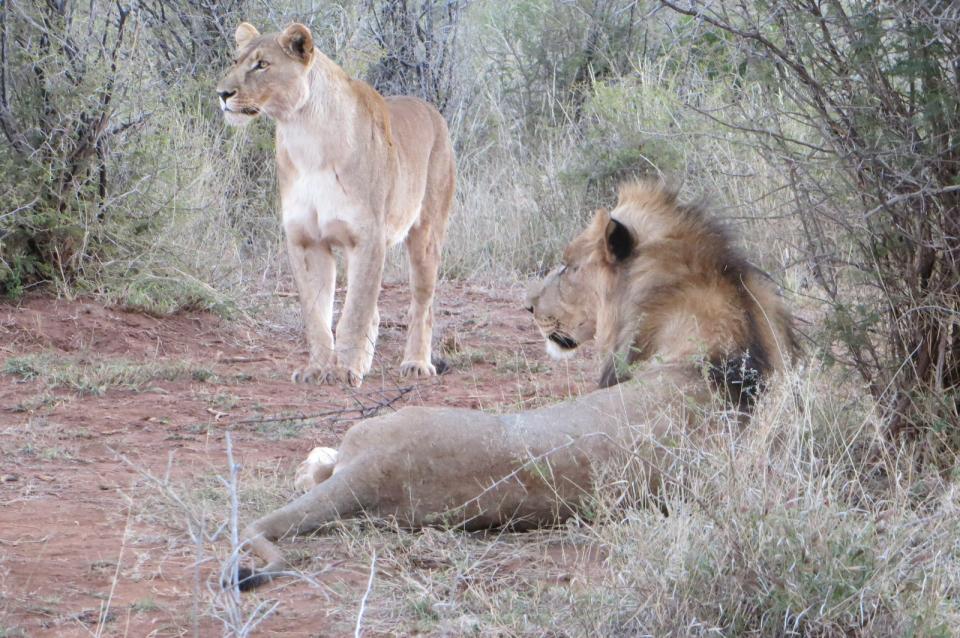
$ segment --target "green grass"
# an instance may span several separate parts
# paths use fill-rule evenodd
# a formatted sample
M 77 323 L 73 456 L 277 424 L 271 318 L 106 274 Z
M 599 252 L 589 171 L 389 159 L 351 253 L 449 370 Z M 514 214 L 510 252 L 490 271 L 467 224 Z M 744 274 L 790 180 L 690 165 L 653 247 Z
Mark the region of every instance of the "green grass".
M 228 319 L 235 314 L 235 305 L 217 290 L 182 272 L 174 272 L 163 275 L 155 273 L 141 274 L 130 280 L 120 279 L 115 282 L 109 278 L 101 282 L 101 292 L 108 302 L 125 309 L 141 312 L 155 316 L 165 316 L 187 311 L 210 311 Z
M 285 420 L 262 423 L 256 425 L 255 431 L 270 440 L 280 440 L 300 437 L 306 429 L 316 426 L 316 422 L 309 419 L 285 419 Z
M 160 605 L 151 597 L 148 597 L 135 601 L 131 606 L 132 611 L 136 613 L 148 613 L 157 611 L 161 609 Z
M 132 362 L 123 360 L 92 360 L 57 356 L 50 354 L 32 354 L 7 358 L 2 372 L 28 380 L 39 380 L 44 382 L 48 389 L 64 388 L 83 396 L 100 396 L 111 389 L 142 391 L 152 383 L 159 381 L 173 381 L 187 379 L 199 382 L 208 382 L 216 379 L 216 375 L 209 369 L 189 362 L 173 361 Z
M 13 406 L 12 411 L 22 413 L 31 413 L 46 408 L 52 408 L 66 400 L 66 399 L 48 392 L 43 392 L 23 399 Z M 15 371 L 10 374 L 18 374 Z

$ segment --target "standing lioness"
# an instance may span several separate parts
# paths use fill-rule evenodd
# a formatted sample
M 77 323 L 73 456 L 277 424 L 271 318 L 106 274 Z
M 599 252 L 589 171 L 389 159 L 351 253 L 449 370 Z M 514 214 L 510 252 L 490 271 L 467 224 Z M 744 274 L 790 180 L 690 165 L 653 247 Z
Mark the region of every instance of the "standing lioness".
M 294 372 L 293 381 L 347 382 L 357 387 L 371 366 L 379 324 L 378 301 L 386 249 L 404 239 L 408 252 L 412 295 L 407 340 L 400 372 L 405 375 L 430 376 L 437 373 L 431 360 L 432 304 L 442 244 L 454 194 L 456 170 L 446 122 L 436 109 L 416 97 L 384 98 L 366 83 L 348 77 L 340 67 L 314 48 L 310 29 L 294 23 L 280 33 L 262 35 L 249 23 L 240 23 L 235 32 L 237 48 L 234 64 L 216 88 L 227 123 L 243 126 L 262 113 L 276 120 L 276 151 L 283 223 L 290 260 L 300 299 L 309 350 L 307 366 Z M 334 247 L 344 250 L 348 270 L 346 299 L 336 331 L 336 345 L 331 331 L 336 270 Z

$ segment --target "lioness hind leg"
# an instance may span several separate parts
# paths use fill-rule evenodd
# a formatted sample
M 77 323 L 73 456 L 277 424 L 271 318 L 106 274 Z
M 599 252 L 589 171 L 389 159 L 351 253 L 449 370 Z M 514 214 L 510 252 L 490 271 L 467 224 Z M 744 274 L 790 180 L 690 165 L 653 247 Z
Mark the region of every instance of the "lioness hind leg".
M 433 324 L 433 302 L 445 232 L 453 197 L 453 171 L 452 165 L 446 178 L 428 186 L 420 223 L 411 229 L 405 241 L 408 254 L 411 294 L 408 323 L 408 332 L 401 369 L 402 376 L 432 376 L 447 369 L 445 362 L 440 361 L 434 362 L 431 357 L 431 347 Z
M 297 468 L 294 484 L 297 489 L 303 492 L 307 492 L 311 489 L 331 476 L 337 460 L 337 450 L 326 447 L 315 447 L 308 456 Z

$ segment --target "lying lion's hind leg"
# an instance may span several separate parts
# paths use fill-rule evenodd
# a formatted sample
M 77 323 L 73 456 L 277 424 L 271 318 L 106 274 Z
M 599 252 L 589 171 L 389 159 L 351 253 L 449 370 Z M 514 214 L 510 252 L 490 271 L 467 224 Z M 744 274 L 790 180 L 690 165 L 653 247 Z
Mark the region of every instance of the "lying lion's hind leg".
M 310 533 L 338 520 L 360 514 L 363 510 L 363 495 L 356 492 L 351 484 L 362 484 L 355 476 L 352 482 L 349 477 L 355 473 L 352 467 L 339 469 L 335 474 L 292 502 L 260 518 L 245 529 L 241 537 L 241 545 L 267 563 L 261 570 L 238 569 L 236 582 L 242 591 L 248 591 L 270 582 L 274 578 L 287 572 L 290 566 L 275 543 L 278 539 Z
M 297 489 L 302 492 L 307 492 L 311 489 L 331 476 L 337 461 L 337 450 L 326 447 L 315 447 L 308 456 L 297 468 L 294 484 Z

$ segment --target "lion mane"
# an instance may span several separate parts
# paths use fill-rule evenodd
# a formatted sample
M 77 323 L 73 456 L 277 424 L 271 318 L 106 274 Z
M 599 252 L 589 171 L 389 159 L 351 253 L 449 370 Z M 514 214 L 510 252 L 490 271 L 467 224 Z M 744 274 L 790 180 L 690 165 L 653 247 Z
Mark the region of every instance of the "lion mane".
M 638 180 L 621 186 L 617 205 L 612 211 L 598 210 L 587 228 L 565 248 L 562 264 L 531 290 L 527 302 L 552 354 L 560 349 L 568 353 L 595 335 L 602 362 L 599 385 L 606 388 L 628 378 L 630 368 L 647 361 L 700 361 L 716 386 L 737 404 L 750 404 L 771 374 L 783 369 L 800 352 L 791 317 L 768 276 L 752 265 L 738 252 L 728 231 L 708 215 L 701 206 L 679 204 L 676 191 L 660 181 Z

